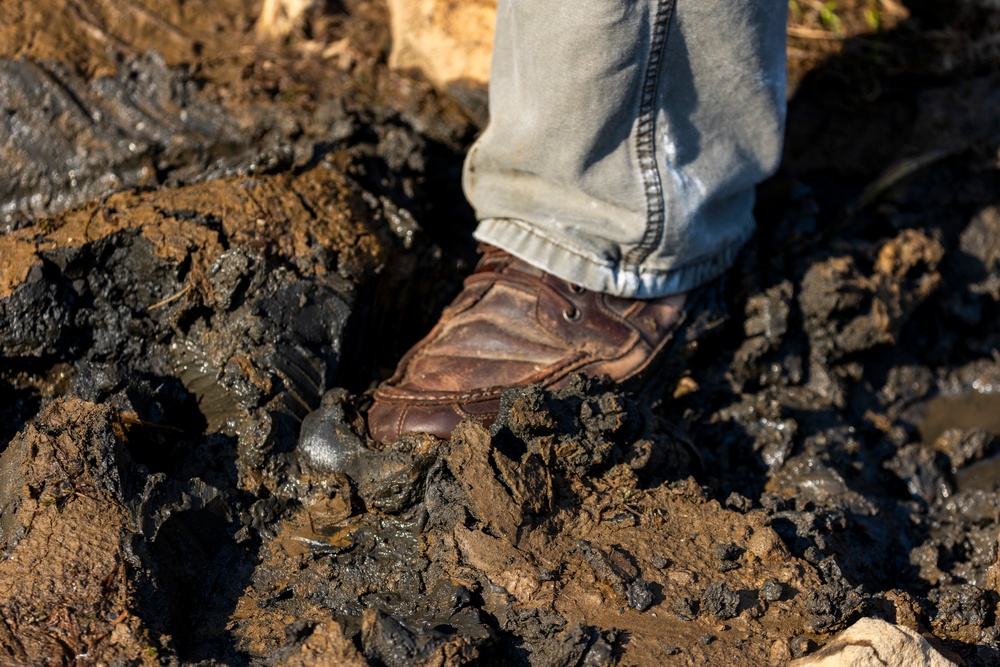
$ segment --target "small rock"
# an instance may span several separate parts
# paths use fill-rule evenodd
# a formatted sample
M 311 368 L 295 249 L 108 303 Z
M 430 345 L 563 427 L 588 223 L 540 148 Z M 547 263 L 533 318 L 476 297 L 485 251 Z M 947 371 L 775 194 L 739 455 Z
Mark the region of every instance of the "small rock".
M 653 595 L 647 583 L 641 579 L 637 579 L 628 586 L 627 593 L 627 598 L 630 606 L 641 612 L 649 609 L 653 602 Z
M 854 624 L 813 655 L 790 662 L 788 667 L 840 667 L 847 664 L 853 667 L 957 667 L 955 663 L 945 658 L 914 630 L 872 618 L 864 618 Z
M 771 602 L 780 600 L 784 593 L 784 585 L 780 582 L 772 578 L 768 578 L 764 582 L 759 591 L 760 598 L 766 601 Z
M 791 658 L 791 653 L 788 647 L 788 641 L 781 639 L 779 639 L 773 642 L 769 650 L 769 658 L 771 664 L 777 664 L 786 665 Z
M 615 663 L 613 652 L 613 647 L 603 638 L 599 638 L 588 648 L 580 667 L 608 667 Z
M 740 567 L 737 561 L 742 554 L 742 550 L 734 544 L 730 543 L 718 544 L 713 550 L 713 556 L 716 560 L 715 566 L 720 572 L 724 572 L 736 569 Z
M 731 590 L 722 581 L 709 585 L 703 596 L 701 603 L 702 609 L 723 621 L 737 616 L 740 599 L 739 594 Z
M 787 556 L 787 549 L 779 536 L 773 528 L 769 527 L 764 527 L 756 530 L 750 539 L 748 545 L 748 551 L 762 560 L 777 559 L 781 559 Z
M 729 543 L 717 544 L 713 550 L 713 555 L 717 560 L 726 561 L 732 561 L 738 559 L 741 554 L 741 550 L 735 544 Z
M 681 648 L 674 646 L 669 646 L 664 648 L 663 652 L 667 655 L 677 655 L 681 653 Z
M 803 558 L 810 563 L 814 565 L 819 565 L 824 560 L 825 556 L 823 552 L 813 545 L 806 548 L 803 554 Z
M 265 0 L 255 26 L 255 30 L 259 36 L 280 39 L 288 37 L 295 30 L 301 28 L 306 21 L 311 10 L 315 10 L 320 4 L 314 0 Z
M 652 567 L 660 570 L 668 568 L 672 563 L 671 559 L 661 556 L 655 556 L 650 560 Z
M 911 494 L 929 504 L 933 504 L 937 499 L 949 497 L 953 492 L 946 473 L 950 463 L 944 454 L 921 444 L 910 444 L 900 449 L 895 456 L 884 464 L 886 468 L 897 475 L 906 485 Z
M 793 657 L 798 658 L 805 656 L 812 652 L 816 649 L 816 644 L 810 639 L 803 636 L 794 638 L 790 642 L 790 649 Z
M 946 429 L 933 443 L 934 448 L 945 453 L 948 457 L 952 467 L 958 469 L 984 458 L 994 445 L 994 436 L 986 430 L 981 428 L 975 428 L 967 430 L 953 429 Z
M 750 510 L 752 506 L 752 501 L 744 496 L 734 491 L 727 498 L 725 502 L 726 507 L 739 512 L 744 513 Z
M 420 69 L 437 87 L 453 89 L 462 85 L 466 90 L 456 92 L 483 98 L 480 102 L 485 108 L 485 90 L 489 75 L 496 7 L 494 0 L 476 0 L 457 4 L 440 0 L 389 0 L 392 37 L 392 49 L 389 59 L 390 67 L 402 69 Z M 468 106 L 473 100 L 463 99 Z
M 690 619 L 697 615 L 698 611 L 698 602 L 689 598 L 682 597 L 674 600 L 672 606 L 676 613 L 688 619 Z

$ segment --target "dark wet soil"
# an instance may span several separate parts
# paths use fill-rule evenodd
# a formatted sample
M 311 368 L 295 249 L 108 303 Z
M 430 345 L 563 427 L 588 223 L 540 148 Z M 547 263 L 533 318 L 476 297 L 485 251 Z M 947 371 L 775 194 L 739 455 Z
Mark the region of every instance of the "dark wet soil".
M 0 217 L 0 662 L 7 664 L 540 665 L 781 664 L 812 651 L 859 617 L 875 616 L 917 629 L 960 665 L 1000 662 L 998 539 L 1000 532 L 1000 355 L 1000 54 L 995 48 L 1000 12 L 987 3 L 846 3 L 832 14 L 803 3 L 793 14 L 789 53 L 794 91 L 783 169 L 759 191 L 759 233 L 733 271 L 694 314 L 657 385 L 637 396 L 582 378 L 553 395 L 533 388 L 510 392 L 492 430 L 467 422 L 446 442 L 415 435 L 383 448 L 363 437 L 367 392 L 434 319 L 473 260 L 472 217 L 457 188 L 462 154 L 478 129 L 473 114 L 420 81 L 387 71 L 385 6 L 357 1 L 324 7 L 283 44 L 261 42 L 251 31 L 257 3 L 0 3 L 8 22 L 0 31 Z

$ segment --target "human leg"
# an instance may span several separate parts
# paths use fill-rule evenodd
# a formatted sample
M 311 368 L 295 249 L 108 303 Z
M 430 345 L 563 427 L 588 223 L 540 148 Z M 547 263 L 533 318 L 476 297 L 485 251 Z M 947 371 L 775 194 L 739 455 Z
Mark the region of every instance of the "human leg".
M 469 153 L 464 179 L 467 193 L 481 220 L 476 237 L 508 252 L 491 249 L 434 330 L 403 359 L 395 375 L 378 389 L 368 422 L 374 438 L 387 441 L 411 429 L 446 436 L 464 416 L 493 421 L 503 388 L 534 383 L 556 388 L 575 370 L 624 382 L 647 373 L 682 316 L 684 293 L 724 272 L 752 230 L 753 186 L 777 167 L 784 119 L 784 4 L 777 0 L 735 2 L 680 0 L 566 1 L 500 0 L 488 129 Z
M 464 178 L 467 195 L 481 221 L 476 238 L 502 248 L 572 283 L 618 296 L 648 298 L 686 291 L 724 272 L 752 230 L 753 187 L 775 169 L 780 157 L 785 105 L 785 28 L 787 4 L 781 0 L 656 0 L 544 2 L 501 0 L 498 10 L 488 128 L 469 152 Z

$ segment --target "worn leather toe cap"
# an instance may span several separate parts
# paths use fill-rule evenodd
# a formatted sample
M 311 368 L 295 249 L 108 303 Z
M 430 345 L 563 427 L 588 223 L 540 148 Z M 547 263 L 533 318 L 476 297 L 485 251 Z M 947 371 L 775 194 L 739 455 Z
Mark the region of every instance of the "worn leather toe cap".
M 385 443 L 394 442 L 407 433 L 427 433 L 443 439 L 447 439 L 463 417 L 450 406 L 424 406 L 376 401 L 368 412 L 369 435 L 376 441 Z
M 470 405 L 460 406 L 453 404 L 425 404 L 385 401 L 377 398 L 368 413 L 368 422 L 369 434 L 374 441 L 385 443 L 394 442 L 407 433 L 426 433 L 442 439 L 447 439 L 462 420 L 469 418 L 475 418 L 488 428 L 495 420 L 499 405 L 498 400 L 486 401 Z

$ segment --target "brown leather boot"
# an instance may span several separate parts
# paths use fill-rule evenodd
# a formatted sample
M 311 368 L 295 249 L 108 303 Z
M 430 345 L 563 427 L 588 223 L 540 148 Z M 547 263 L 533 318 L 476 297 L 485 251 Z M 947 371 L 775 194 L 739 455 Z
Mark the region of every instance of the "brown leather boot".
M 588 291 L 543 272 L 497 248 L 484 247 L 484 256 L 453 303 L 444 310 L 436 327 L 402 358 L 394 375 L 378 387 L 368 416 L 369 432 L 376 441 L 391 442 L 408 432 L 424 432 L 446 439 L 461 420 L 473 416 L 488 426 L 496 419 L 502 390 L 535 383 L 547 388 L 557 388 L 565 384 L 570 373 L 577 372 L 622 383 L 642 377 L 683 319 L 684 294 L 652 300 L 625 299 Z

